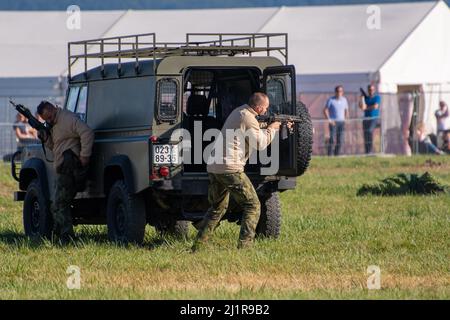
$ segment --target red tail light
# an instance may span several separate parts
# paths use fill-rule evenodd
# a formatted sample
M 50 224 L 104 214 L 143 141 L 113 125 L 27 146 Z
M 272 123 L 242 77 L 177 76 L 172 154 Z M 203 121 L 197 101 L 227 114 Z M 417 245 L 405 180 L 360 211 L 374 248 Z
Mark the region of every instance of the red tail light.
M 158 137 L 156 136 L 152 136 L 151 135 L 150 140 L 152 143 L 156 143 L 158 141 Z
M 169 168 L 165 166 L 164 166 L 160 168 L 159 173 L 162 177 L 165 177 L 169 176 L 170 172 Z

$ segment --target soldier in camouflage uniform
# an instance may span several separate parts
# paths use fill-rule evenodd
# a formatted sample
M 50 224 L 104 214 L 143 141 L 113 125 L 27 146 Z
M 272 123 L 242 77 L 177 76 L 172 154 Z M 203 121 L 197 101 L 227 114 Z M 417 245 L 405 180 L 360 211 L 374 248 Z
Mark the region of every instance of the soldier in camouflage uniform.
M 280 122 L 274 122 L 264 129 L 260 128 L 256 116 L 266 113 L 269 106 L 269 98 L 263 93 L 254 93 L 247 104 L 237 108 L 229 115 L 222 128 L 223 156 L 208 164 L 207 169 L 210 182 L 208 193 L 208 199 L 210 203 L 210 207 L 201 224 L 192 249 L 194 251 L 198 250 L 200 246 L 206 242 L 218 225 L 221 219 L 227 210 L 230 196 L 234 198 L 242 210 L 242 217 L 238 248 L 243 248 L 251 245 L 254 239 L 256 227 L 258 223 L 260 214 L 260 203 L 256 192 L 250 180 L 244 172 L 244 167 L 251 153 L 255 149 L 261 150 L 266 148 L 272 141 L 280 126 Z M 253 139 L 225 139 L 227 134 L 230 130 L 242 132 Z M 254 141 L 256 145 L 250 145 L 250 141 Z
M 73 176 L 72 174 L 62 173 L 58 173 L 56 177 L 55 186 L 55 196 L 51 208 L 53 220 L 54 236 L 60 236 L 63 241 L 66 241 L 66 238 L 73 238 L 74 234 L 70 209 L 71 202 L 74 198 L 77 192 Z
M 47 123 L 51 125 L 51 136 L 40 136 L 41 140 L 45 141 L 45 146 L 53 151 L 54 161 L 54 165 L 56 170 L 55 193 L 54 200 L 51 207 L 53 222 L 54 235 L 59 236 L 61 241 L 65 243 L 74 238 L 74 234 L 70 210 L 70 206 L 77 192 L 83 190 L 86 180 L 89 161 L 94 140 L 94 133 L 79 117 L 70 111 L 61 109 L 56 107 L 47 101 L 42 101 L 37 109 L 38 113 Z

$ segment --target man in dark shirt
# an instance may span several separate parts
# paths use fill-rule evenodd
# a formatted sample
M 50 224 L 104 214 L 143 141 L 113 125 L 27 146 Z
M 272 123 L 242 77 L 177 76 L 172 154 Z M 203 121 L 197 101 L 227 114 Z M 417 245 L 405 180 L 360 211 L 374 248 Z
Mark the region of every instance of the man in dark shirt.
M 368 85 L 368 93 L 367 97 L 361 96 L 359 106 L 364 112 L 363 129 L 364 137 L 365 153 L 368 154 L 372 152 L 373 140 L 373 132 L 380 124 L 379 110 L 380 110 L 381 99 L 379 95 L 375 93 L 375 85 Z

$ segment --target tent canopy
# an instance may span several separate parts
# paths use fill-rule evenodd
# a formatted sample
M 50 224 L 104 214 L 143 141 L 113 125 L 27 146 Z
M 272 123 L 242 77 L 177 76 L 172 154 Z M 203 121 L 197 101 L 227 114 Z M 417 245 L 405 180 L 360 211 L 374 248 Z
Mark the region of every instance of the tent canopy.
M 57 77 L 65 74 L 67 67 L 67 41 L 140 33 L 155 32 L 159 41 L 184 41 L 186 32 L 222 32 L 257 33 L 285 32 L 289 34 L 289 63 L 294 64 L 305 89 L 321 90 L 336 82 L 337 78 L 356 83 L 382 80 L 379 71 L 383 71 L 390 82 L 395 82 L 395 75 L 400 74 L 404 82 L 411 74 L 400 69 L 401 61 L 416 48 L 421 47 L 415 40 L 415 30 L 419 31 L 423 22 L 430 22 L 416 39 L 425 41 L 431 29 L 435 28 L 433 43 L 444 43 L 436 47 L 439 63 L 447 66 L 428 72 L 427 82 L 449 81 L 450 67 L 448 46 L 443 39 L 448 39 L 450 34 L 450 11 L 443 1 L 380 4 L 381 29 L 373 31 L 366 26 L 370 15 L 367 11 L 368 5 L 321 6 L 237 9 L 113 11 L 81 11 L 81 30 L 70 30 L 65 26 L 69 13 L 50 11 L 38 12 L 0 11 L 0 78 L 27 77 Z M 414 61 L 417 68 L 427 68 L 416 60 L 431 60 L 426 56 L 432 48 L 426 47 Z M 403 44 L 409 45 L 408 50 L 401 51 Z M 439 71 L 437 76 L 433 77 L 434 71 Z

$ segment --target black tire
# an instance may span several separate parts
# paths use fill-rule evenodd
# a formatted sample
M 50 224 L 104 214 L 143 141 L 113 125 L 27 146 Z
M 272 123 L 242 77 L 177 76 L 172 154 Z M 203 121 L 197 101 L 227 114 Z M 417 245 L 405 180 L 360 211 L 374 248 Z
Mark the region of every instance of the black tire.
M 297 162 L 297 176 L 303 175 L 306 171 L 309 165 L 311 159 L 313 143 L 313 127 L 310 115 L 308 110 L 302 102 L 297 102 L 297 116 L 301 118 L 303 121 L 297 124 L 297 143 L 298 147 Z
M 146 219 L 145 204 L 143 196 L 138 194 L 131 194 L 123 180 L 119 180 L 114 183 L 109 192 L 107 203 L 107 216 L 108 236 L 109 240 L 115 242 L 123 244 L 133 243 L 138 244 L 142 244 L 145 233 Z
M 23 219 L 25 235 L 33 238 L 40 237 L 49 239 L 51 236 L 53 224 L 51 213 L 49 209 L 49 202 L 44 195 L 41 185 L 37 179 L 33 179 L 28 186 L 24 200 L 23 209 Z
M 259 222 L 256 229 L 256 236 L 260 237 L 277 238 L 279 237 L 281 228 L 281 205 L 278 192 L 274 192 L 265 196 L 260 199 L 261 205 L 261 213 L 260 217 Z
M 190 221 L 177 220 L 170 217 L 160 217 L 157 222 L 155 226 L 156 230 L 160 233 L 161 236 L 166 236 L 173 237 L 177 239 L 187 239 L 188 237 L 189 227 Z

